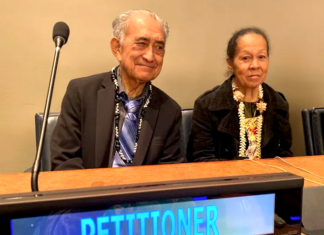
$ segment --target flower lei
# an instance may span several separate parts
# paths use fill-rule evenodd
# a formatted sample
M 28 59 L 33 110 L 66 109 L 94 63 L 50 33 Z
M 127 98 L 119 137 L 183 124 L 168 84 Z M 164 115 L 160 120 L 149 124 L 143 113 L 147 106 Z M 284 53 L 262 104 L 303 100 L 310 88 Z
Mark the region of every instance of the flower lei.
M 120 139 L 119 132 L 119 126 L 120 112 L 119 107 L 121 99 L 120 95 L 119 94 L 119 87 L 116 74 L 115 73 L 115 69 L 117 69 L 117 67 L 112 69 L 111 74 L 111 78 L 115 86 L 115 147 L 121 158 L 124 162 L 128 164 L 132 164 L 134 160 L 127 160 L 123 153 L 121 149 L 120 142 L 119 137 Z M 136 139 L 133 151 L 132 158 L 133 159 L 137 150 L 139 137 L 141 132 L 142 124 L 147 108 L 152 98 L 152 85 L 150 81 L 149 84 L 149 92 L 148 97 L 145 102 L 142 108 L 141 112 L 139 116 L 138 129 L 137 127 Z
M 239 157 L 245 157 L 246 146 L 245 131 L 244 125 L 245 121 L 245 115 L 244 113 L 245 105 L 243 101 L 244 96 L 238 89 L 237 85 L 232 80 L 233 97 L 236 102 L 239 102 L 238 108 L 238 112 L 240 124 L 240 142 L 239 153 Z M 262 113 L 267 110 L 266 109 L 267 104 L 264 102 L 263 97 L 263 89 L 261 83 L 259 86 L 258 102 L 256 103 L 257 109 L 260 113 L 260 114 L 257 118 L 256 142 L 257 142 L 255 157 L 260 158 L 261 158 L 261 140 L 262 130 L 263 118 Z

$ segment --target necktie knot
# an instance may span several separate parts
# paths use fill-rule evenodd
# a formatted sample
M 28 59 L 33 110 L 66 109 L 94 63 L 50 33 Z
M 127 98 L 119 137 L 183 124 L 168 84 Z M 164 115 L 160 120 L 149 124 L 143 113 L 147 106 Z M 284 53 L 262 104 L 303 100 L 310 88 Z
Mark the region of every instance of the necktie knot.
M 141 98 L 140 100 L 128 100 L 123 96 L 120 97 L 122 98 L 125 108 L 126 112 L 129 113 L 133 113 L 133 114 L 137 113 L 142 103 L 142 102 Z

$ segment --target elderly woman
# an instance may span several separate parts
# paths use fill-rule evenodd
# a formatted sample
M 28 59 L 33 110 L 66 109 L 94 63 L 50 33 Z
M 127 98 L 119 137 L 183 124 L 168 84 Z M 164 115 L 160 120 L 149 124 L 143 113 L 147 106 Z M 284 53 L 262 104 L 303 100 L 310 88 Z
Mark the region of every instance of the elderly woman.
M 264 82 L 267 74 L 269 59 L 269 44 L 268 39 L 264 32 L 257 28 L 246 28 L 236 32 L 228 42 L 227 53 L 227 65 L 232 74 L 221 86 L 218 86 L 206 92 L 195 101 L 192 128 L 188 144 L 187 157 L 189 162 L 240 159 L 271 158 L 277 156 L 285 157 L 292 156 L 291 147 L 292 140 L 291 129 L 288 119 L 289 115 L 288 104 L 283 94 L 277 92 Z

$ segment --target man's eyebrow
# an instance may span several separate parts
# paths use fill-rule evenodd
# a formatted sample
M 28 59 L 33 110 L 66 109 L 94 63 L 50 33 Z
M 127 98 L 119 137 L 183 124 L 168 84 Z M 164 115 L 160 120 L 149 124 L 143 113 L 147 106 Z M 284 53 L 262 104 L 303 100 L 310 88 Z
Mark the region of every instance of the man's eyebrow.
M 149 41 L 151 40 L 147 37 L 140 37 L 134 40 L 137 42 L 140 41 Z M 163 40 L 159 40 L 154 43 L 156 43 L 165 45 L 165 41 Z
M 147 37 L 140 37 L 135 40 L 136 42 L 141 41 L 149 41 L 149 38 Z
M 163 40 L 160 40 L 156 41 L 156 43 L 165 45 L 165 41 Z

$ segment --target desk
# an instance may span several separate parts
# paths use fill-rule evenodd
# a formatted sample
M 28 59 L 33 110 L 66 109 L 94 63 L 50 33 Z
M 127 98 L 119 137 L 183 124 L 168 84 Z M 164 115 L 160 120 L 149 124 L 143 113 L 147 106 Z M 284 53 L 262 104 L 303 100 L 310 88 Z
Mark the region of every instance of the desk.
M 282 172 L 280 169 L 263 166 L 251 161 L 244 161 L 227 161 L 209 162 L 181 164 L 167 165 L 159 165 L 117 168 L 94 169 L 50 172 L 41 172 L 39 176 L 39 187 L 40 191 L 83 188 L 91 187 L 120 185 L 140 183 L 146 183 L 166 181 L 179 180 L 198 179 L 216 177 L 248 175 L 274 173 Z M 31 192 L 30 185 L 31 177 L 31 173 L 16 173 L 12 174 L 4 174 L 0 175 L 0 194 L 11 194 L 16 193 Z M 285 158 L 285 160 L 295 165 L 306 169 L 324 177 L 324 156 L 308 156 L 306 157 L 301 157 Z M 278 166 L 292 173 L 317 182 L 324 184 L 324 180 L 292 167 L 285 163 L 279 159 L 263 159 L 258 161 L 261 163 Z M 313 187 L 319 185 L 306 181 L 304 187 Z M 140 177 L 138 172 L 141 172 Z
M 138 167 L 115 168 L 95 169 L 66 171 L 48 172 L 41 172 L 39 178 L 39 187 L 41 191 L 84 188 L 103 186 L 110 186 L 141 183 L 148 183 L 177 180 L 200 179 L 205 178 L 248 175 L 276 173 L 282 172 L 281 169 L 264 166 L 255 162 L 247 161 L 226 161 L 194 163 L 167 165 L 142 166 Z M 305 181 L 304 187 L 303 210 L 303 222 L 305 227 L 313 230 L 322 229 L 322 221 L 324 221 L 324 187 L 317 187 L 320 185 Z M 0 194 L 12 194 L 17 193 L 30 192 L 31 173 L 18 173 L 14 174 L 4 174 L 0 175 Z M 296 166 L 304 168 L 318 175 L 324 176 L 324 156 L 309 156 L 307 157 L 301 157 L 285 158 L 286 161 Z M 262 159 L 257 162 L 280 167 L 287 171 L 305 178 L 311 180 L 324 184 L 324 179 L 319 178 L 295 168 L 278 159 Z M 322 234 L 321 230 L 318 234 Z

